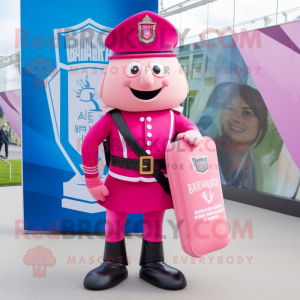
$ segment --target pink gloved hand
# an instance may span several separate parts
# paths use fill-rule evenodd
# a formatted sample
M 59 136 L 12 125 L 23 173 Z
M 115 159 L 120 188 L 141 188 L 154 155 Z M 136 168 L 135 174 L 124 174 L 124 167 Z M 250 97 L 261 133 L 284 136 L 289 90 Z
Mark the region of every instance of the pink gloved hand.
M 180 140 L 184 140 L 190 144 L 191 145 L 196 146 L 200 144 L 203 140 L 203 138 L 199 131 L 193 130 L 189 130 L 189 131 L 182 133 L 178 134 L 177 138 Z
M 100 205 L 101 201 L 105 201 L 107 196 L 109 195 L 109 192 L 106 186 L 104 185 L 103 184 L 99 177 L 95 177 L 97 178 L 85 178 L 86 185 L 88 189 L 89 192 L 95 200 L 96 200 Z

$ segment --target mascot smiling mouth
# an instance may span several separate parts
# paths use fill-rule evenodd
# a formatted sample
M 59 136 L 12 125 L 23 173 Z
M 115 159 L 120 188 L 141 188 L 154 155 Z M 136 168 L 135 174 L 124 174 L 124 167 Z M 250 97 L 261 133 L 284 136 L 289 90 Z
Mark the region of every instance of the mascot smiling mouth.
M 149 100 L 153 98 L 158 95 L 162 88 L 156 90 L 150 91 L 141 91 L 130 88 L 134 96 L 142 100 Z

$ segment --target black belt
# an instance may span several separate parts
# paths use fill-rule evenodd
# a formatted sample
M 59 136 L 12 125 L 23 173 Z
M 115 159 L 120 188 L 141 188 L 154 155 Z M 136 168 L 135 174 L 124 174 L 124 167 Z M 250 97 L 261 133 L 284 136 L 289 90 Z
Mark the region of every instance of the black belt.
M 155 159 L 154 160 L 152 156 L 143 156 L 139 158 L 141 159 L 134 159 L 122 158 L 112 155 L 110 155 L 110 164 L 113 166 L 124 169 L 132 170 L 136 170 L 140 172 L 140 174 L 144 174 L 148 175 L 151 174 L 153 175 L 154 170 L 166 169 L 166 164 L 165 159 Z

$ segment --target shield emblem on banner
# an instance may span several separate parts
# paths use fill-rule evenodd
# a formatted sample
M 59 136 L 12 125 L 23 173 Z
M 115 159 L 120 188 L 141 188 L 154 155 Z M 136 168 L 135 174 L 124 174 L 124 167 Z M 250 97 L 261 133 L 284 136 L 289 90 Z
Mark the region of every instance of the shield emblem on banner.
M 142 22 L 138 22 L 138 31 L 139 31 L 138 35 L 139 41 L 146 44 L 150 43 L 154 41 L 156 36 L 156 28 L 157 22 L 153 22 L 149 15 L 146 15 L 145 18 L 143 18 Z
M 209 169 L 208 160 L 207 156 L 198 156 L 196 157 L 191 157 L 191 160 L 194 166 L 195 171 L 203 174 Z
M 113 53 L 107 49 L 104 42 L 111 29 L 97 23 L 90 19 L 87 20 L 77 25 L 66 28 L 55 29 L 54 32 L 60 44 L 56 49 L 56 54 L 57 68 L 53 72 L 46 80 L 46 89 L 51 119 L 56 141 L 66 159 L 70 165 L 74 172 L 74 177 L 68 181 L 63 183 L 63 191 L 62 208 L 71 209 L 89 213 L 97 213 L 103 211 L 88 192 L 85 184 L 81 153 L 83 140 L 90 129 L 96 122 L 104 116 L 104 112 L 100 108 L 105 105 L 102 102 L 98 92 L 104 69 L 107 65 L 109 61 L 109 56 Z M 99 146 L 99 159 L 98 163 L 100 172 L 99 175 L 103 181 L 107 175 L 108 169 L 105 164 L 104 153 Z M 85 36 L 91 36 L 90 40 Z

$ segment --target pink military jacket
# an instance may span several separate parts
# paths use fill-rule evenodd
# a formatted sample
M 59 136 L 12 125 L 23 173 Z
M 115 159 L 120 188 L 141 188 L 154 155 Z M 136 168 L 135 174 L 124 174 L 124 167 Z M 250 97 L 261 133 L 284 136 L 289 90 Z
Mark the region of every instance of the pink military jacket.
M 121 111 L 122 114 L 130 130 L 135 138 L 147 153 L 155 159 L 165 158 L 165 150 L 167 146 L 173 139 L 176 133 L 181 133 L 190 130 L 194 130 L 199 131 L 195 124 L 189 120 L 180 113 L 171 109 L 171 110 L 141 112 L 131 112 Z M 110 151 L 112 155 L 122 158 L 139 159 L 127 144 L 114 123 L 109 113 L 106 113 L 89 131 L 84 140 L 82 147 L 82 156 L 84 172 L 87 178 L 93 178 L 98 176 L 98 146 L 110 135 Z M 156 179 L 151 175 L 141 175 L 138 170 L 120 168 L 110 165 L 109 175 L 117 179 L 130 182 L 156 182 Z M 166 170 L 161 170 L 167 178 Z

